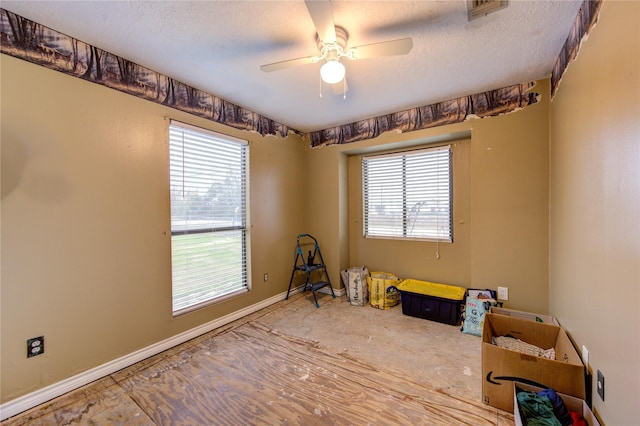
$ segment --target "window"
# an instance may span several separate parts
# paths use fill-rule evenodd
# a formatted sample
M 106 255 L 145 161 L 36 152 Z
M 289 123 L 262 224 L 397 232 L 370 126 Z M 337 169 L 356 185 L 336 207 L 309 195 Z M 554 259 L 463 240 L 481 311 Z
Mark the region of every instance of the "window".
M 248 290 L 247 275 L 247 202 L 248 146 L 247 142 L 172 121 L 170 125 L 169 153 L 170 157 L 171 237 L 172 257 L 172 297 L 174 314 L 180 314 L 200 307 L 222 297 Z
M 452 189 L 451 146 L 441 147 L 363 157 L 364 233 L 365 237 L 379 237 L 435 240 L 452 242 Z

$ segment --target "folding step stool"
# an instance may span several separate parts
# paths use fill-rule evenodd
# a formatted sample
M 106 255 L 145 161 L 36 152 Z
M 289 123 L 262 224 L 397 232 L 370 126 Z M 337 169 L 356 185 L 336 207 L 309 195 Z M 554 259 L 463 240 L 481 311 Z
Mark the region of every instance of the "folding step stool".
M 306 278 L 303 291 L 311 290 L 317 309 L 319 306 L 315 292 L 320 289 L 328 286 L 334 299 L 336 296 L 333 290 L 317 240 L 309 234 L 299 234 L 297 237 L 296 254 L 286 298 L 288 300 L 296 271 L 305 272 Z M 308 255 L 305 260 L 302 247 L 310 246 L 313 245 L 313 250 L 308 250 Z M 316 279 L 312 279 L 312 274 Z

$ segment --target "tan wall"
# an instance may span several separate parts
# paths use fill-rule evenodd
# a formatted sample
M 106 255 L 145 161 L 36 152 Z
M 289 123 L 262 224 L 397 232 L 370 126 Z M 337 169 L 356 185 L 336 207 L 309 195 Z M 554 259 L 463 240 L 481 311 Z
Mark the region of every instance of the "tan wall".
M 549 85 L 545 79 L 535 89 L 544 95 L 539 103 L 516 113 L 404 134 L 389 133 L 372 140 L 310 150 L 308 162 L 314 179 L 309 183 L 308 226 L 326 247 L 328 262 L 334 283 L 339 282 L 339 269 L 365 264 L 370 269 L 391 272 L 401 277 L 436 281 L 477 288 L 508 286 L 510 293 L 509 307 L 544 313 L 548 310 L 548 100 Z M 440 259 L 436 259 L 436 244 L 432 242 L 412 242 L 362 238 L 362 196 L 360 155 L 369 152 L 414 146 L 426 143 L 440 143 L 444 140 L 454 141 L 454 244 L 439 244 Z M 348 177 L 348 187 L 342 182 L 346 172 Z M 349 257 L 344 256 L 345 245 L 349 247 Z M 345 213 L 349 219 L 346 225 L 343 220 Z
M 291 208 L 306 205 L 304 182 L 300 179 L 305 169 L 306 146 L 297 135 L 284 140 L 235 130 L 3 55 L 1 59 L 2 178 L 1 365 L 2 403 L 69 377 L 286 291 L 294 255 L 295 235 L 305 226 L 304 208 Z M 250 141 L 250 189 L 252 290 L 247 294 L 173 319 L 171 312 L 170 231 L 168 180 L 168 123 L 166 116 Z M 26 339 L 45 335 L 46 354 L 26 359 Z M 271 276 L 267 283 L 262 278 L 266 271 Z
M 578 347 L 585 345 L 590 352 L 591 372 L 601 370 L 605 377 L 605 402 L 596 393 L 593 379 L 595 409 L 607 425 L 637 424 L 640 415 L 640 281 L 640 2 L 605 1 L 603 5 L 599 22 L 583 44 L 577 60 L 569 65 L 550 108 L 550 310 L 568 330 Z
M 472 223 L 471 242 L 471 274 L 473 287 L 478 288 L 505 286 L 509 287 L 509 302 L 505 306 L 528 311 L 546 314 L 548 310 L 548 130 L 549 80 L 539 81 L 535 89 L 542 97 L 539 103 L 520 112 L 478 121 L 474 126 L 471 148 L 471 219 Z

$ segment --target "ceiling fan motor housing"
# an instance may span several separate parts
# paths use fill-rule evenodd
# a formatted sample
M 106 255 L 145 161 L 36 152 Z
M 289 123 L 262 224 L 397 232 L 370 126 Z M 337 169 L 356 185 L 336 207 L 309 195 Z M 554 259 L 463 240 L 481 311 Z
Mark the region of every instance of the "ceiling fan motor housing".
M 319 38 L 318 34 L 316 34 L 316 38 L 318 50 L 320 51 L 323 58 L 327 60 L 338 60 L 345 52 L 348 40 L 348 32 L 344 28 L 339 26 L 335 26 L 336 42 L 325 42 Z

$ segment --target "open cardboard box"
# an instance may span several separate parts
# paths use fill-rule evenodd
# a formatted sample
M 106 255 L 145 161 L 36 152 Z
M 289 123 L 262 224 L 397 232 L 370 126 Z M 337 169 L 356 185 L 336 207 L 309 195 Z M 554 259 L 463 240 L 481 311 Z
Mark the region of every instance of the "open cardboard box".
M 563 401 L 568 410 L 581 413 L 589 426 L 600 426 L 600 424 L 596 417 L 584 400 L 572 396 L 557 392 L 558 395 Z M 523 426 L 524 424 L 518 405 L 516 393 L 518 389 L 536 393 L 543 389 L 543 388 L 522 383 L 514 382 L 514 418 L 516 426 Z
M 541 322 L 555 325 L 559 326 L 560 325 L 556 318 L 552 316 L 533 313 L 511 309 L 494 306 L 492 306 L 490 312 L 493 313 L 524 319 L 537 322 Z
M 518 381 L 550 387 L 559 392 L 582 399 L 586 398 L 584 365 L 564 330 L 558 326 L 492 313 L 487 313 L 484 320 L 482 336 L 482 353 L 483 401 L 487 404 L 506 411 L 513 412 L 514 408 L 513 382 Z M 546 359 L 499 347 L 492 343 L 492 337 L 509 335 L 544 349 L 555 348 L 556 360 Z

